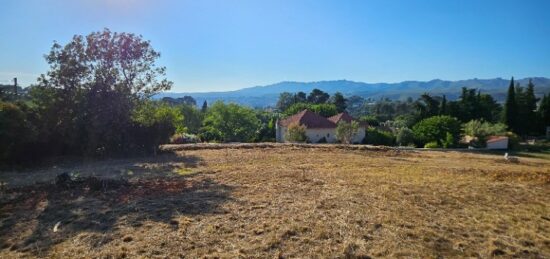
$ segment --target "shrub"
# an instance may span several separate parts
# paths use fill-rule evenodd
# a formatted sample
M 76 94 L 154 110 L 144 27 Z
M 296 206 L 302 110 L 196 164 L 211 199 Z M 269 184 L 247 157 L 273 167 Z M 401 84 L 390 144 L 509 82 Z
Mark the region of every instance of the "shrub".
M 344 121 L 340 121 L 337 126 L 336 131 L 336 137 L 340 142 L 345 144 L 349 144 L 352 142 L 353 138 L 357 133 L 359 129 L 359 125 L 357 121 L 353 121 L 350 123 Z
M 429 142 L 424 145 L 424 148 L 440 148 L 440 144 L 439 146 L 438 142 L 434 141 L 433 142 Z
M 437 142 L 439 146 L 442 146 L 445 141 L 448 147 L 453 146 L 457 141 L 460 135 L 460 128 L 461 130 L 460 122 L 456 118 L 448 116 L 435 116 L 424 119 L 413 126 L 413 131 L 415 139 L 421 147 L 428 142 Z M 449 137 L 447 133 L 451 134 L 452 141 Z
M 414 144 L 414 134 L 412 130 L 408 128 L 405 127 L 400 129 L 399 130 L 397 134 L 396 139 L 397 144 L 402 145 L 400 146 L 405 146 L 409 145 Z
M 23 152 L 22 151 L 23 146 L 34 138 L 35 132 L 31 125 L 27 120 L 26 114 L 17 105 L 0 101 L 0 162 L 5 161 L 12 161 Z
M 323 137 L 316 142 L 320 144 L 323 143 L 327 143 L 327 141 L 326 137 Z
M 256 116 L 255 112 L 250 108 L 233 103 L 226 104 L 220 101 L 216 101 L 209 109 L 204 121 L 204 126 L 201 130 L 201 136 L 207 136 L 207 138 L 224 142 L 245 142 L 253 140 L 260 125 L 260 122 Z
M 183 116 L 180 110 L 175 107 L 172 107 L 164 103 L 154 102 L 145 102 L 134 111 L 132 118 L 137 127 L 140 127 L 145 133 L 141 140 L 146 149 L 152 149 L 153 153 L 156 154 L 158 145 L 169 142 L 171 136 L 175 133 L 182 133 L 185 129 L 183 125 Z
M 378 130 L 374 128 L 367 128 L 365 134 L 365 138 L 363 141 L 364 144 L 379 145 L 383 145 L 390 146 L 394 145 L 395 141 L 395 137 L 394 136 L 391 132 L 383 131 Z
M 442 142 L 443 149 L 444 148 L 449 148 L 453 146 L 454 146 L 455 141 L 453 135 L 447 131 L 445 139 Z
M 285 139 L 290 142 L 306 142 L 307 140 L 306 131 L 306 127 L 303 125 L 299 124 L 295 122 L 289 125 L 285 134 Z
M 365 115 L 360 118 L 360 121 L 365 122 L 370 126 L 378 126 L 379 124 L 379 120 L 376 116 L 372 115 Z

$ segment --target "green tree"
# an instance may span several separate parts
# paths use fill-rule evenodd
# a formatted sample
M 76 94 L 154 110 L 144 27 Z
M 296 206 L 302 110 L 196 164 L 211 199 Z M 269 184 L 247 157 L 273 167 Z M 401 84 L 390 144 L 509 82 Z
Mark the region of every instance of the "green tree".
M 208 105 L 206 99 L 203 103 L 202 107 L 201 108 L 201 112 L 206 113 L 208 109 Z
M 295 94 L 295 98 L 294 103 L 307 102 L 307 97 L 306 93 L 305 93 L 301 91 Z
M 536 114 L 537 104 L 538 99 L 535 97 L 534 90 L 534 85 L 530 79 L 528 85 L 526 89 L 520 88 L 516 88 L 516 100 L 518 107 L 518 116 L 517 120 L 518 124 L 517 133 L 522 134 L 534 134 L 537 130 L 536 131 L 537 125 L 537 118 Z
M 514 79 L 512 76 L 508 90 L 507 96 L 504 107 L 503 113 L 503 117 L 502 121 L 507 125 L 509 129 L 513 131 L 517 131 L 518 127 L 517 123 L 518 109 L 516 101 L 514 81 Z
M 447 113 L 447 102 L 446 97 L 447 96 L 443 95 L 442 100 L 440 106 L 439 116 L 440 115 L 446 115 Z
M 401 146 L 405 146 L 409 145 L 414 144 L 415 139 L 414 138 L 414 134 L 412 130 L 406 127 L 402 127 L 404 128 L 400 128 L 396 136 L 396 142 Z
M 202 121 L 204 117 L 204 113 L 199 110 L 194 106 L 191 106 L 186 104 L 182 104 L 176 107 L 179 109 L 183 116 L 183 125 L 185 125 L 186 131 L 187 132 L 193 134 L 198 134 L 200 129 L 202 125 Z
M 91 154 L 132 151 L 135 147 L 129 140 L 136 139 L 128 135 L 133 134 L 132 112 L 140 103 L 161 91 L 170 89 L 172 83 L 165 79 L 165 68 L 156 65 L 156 61 L 161 55 L 151 47 L 151 43 L 140 36 L 128 33 L 114 33 L 106 29 L 99 32 L 94 32 L 86 36 L 75 35 L 71 41 L 63 46 L 55 42 L 46 58 L 50 67 L 48 72 L 39 78 L 38 86 L 34 87 L 33 102 L 41 119 L 38 126 L 40 136 L 48 142 L 52 150 L 60 150 L 64 153 Z
M 437 142 L 441 146 L 443 146 L 443 142 L 447 142 L 447 133 L 451 134 L 453 138 L 453 143 L 456 143 L 460 135 L 461 126 L 459 121 L 456 118 L 444 115 L 440 116 L 434 116 L 423 120 L 414 125 L 412 130 L 413 130 L 415 137 L 420 147 L 429 142 Z
M 276 107 L 279 111 L 285 111 L 289 107 L 294 104 L 295 104 L 295 95 L 289 92 L 283 92 L 279 94 L 279 97 L 277 102 Z
M 338 113 L 344 112 L 345 111 L 347 106 L 346 103 L 347 100 L 344 97 L 340 92 L 336 92 L 331 98 L 331 103 L 333 103 L 336 107 Z
M 340 121 L 337 126 L 336 131 L 336 138 L 342 143 L 347 144 L 351 144 L 355 135 L 358 133 L 359 129 L 359 123 L 356 121 L 347 122 L 345 121 Z
M 202 130 L 206 135 L 213 136 L 218 139 L 213 139 L 225 142 L 248 142 L 253 140 L 260 124 L 260 122 L 252 109 L 234 103 L 226 104 L 220 101 L 217 101 L 210 107 L 208 112 L 204 121 L 204 126 Z
M 260 120 L 260 125 L 255 135 L 254 142 L 274 142 L 275 140 L 276 129 L 275 128 L 276 118 L 277 120 L 276 114 L 271 112 L 266 111 L 256 110 L 256 117 Z
M 285 140 L 291 142 L 306 142 L 307 140 L 306 131 L 306 127 L 303 125 L 296 123 L 298 122 L 293 122 L 287 127 L 287 131 L 285 133 Z
M 310 103 L 317 104 L 321 104 L 325 103 L 329 100 L 330 96 L 329 94 L 319 89 L 313 89 L 309 95 L 308 94 L 307 101 Z
M 440 105 L 438 101 L 427 93 L 424 93 L 415 104 L 419 118 L 421 119 L 433 116 L 438 115 L 440 110 Z

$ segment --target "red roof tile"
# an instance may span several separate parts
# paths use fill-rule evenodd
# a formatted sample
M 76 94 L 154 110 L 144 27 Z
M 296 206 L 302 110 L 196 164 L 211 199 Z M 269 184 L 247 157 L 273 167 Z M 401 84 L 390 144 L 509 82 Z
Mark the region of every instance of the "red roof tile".
M 347 113 L 345 112 L 343 112 L 328 118 L 328 120 L 329 120 L 337 124 L 341 121 L 344 121 L 350 123 L 351 121 L 355 121 L 355 119 Z M 359 122 L 359 125 L 362 126 L 367 127 L 368 125 L 368 123 L 364 122 Z
M 331 122 L 337 123 L 341 121 L 342 120 L 348 122 L 348 123 L 354 120 L 350 115 L 344 112 L 343 112 L 328 118 L 328 120 L 333 121 Z
M 338 125 L 328 119 L 306 109 L 296 114 L 286 118 L 279 121 L 280 126 L 286 127 L 292 123 L 296 122 L 309 128 L 334 128 Z
M 509 138 L 505 136 L 491 136 L 487 139 L 486 143 L 499 142 L 497 141 L 506 140 Z

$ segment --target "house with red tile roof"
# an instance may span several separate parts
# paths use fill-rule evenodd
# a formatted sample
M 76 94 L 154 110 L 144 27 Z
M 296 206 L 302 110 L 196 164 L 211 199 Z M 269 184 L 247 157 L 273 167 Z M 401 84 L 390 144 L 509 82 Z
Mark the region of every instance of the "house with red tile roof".
M 355 119 L 345 112 L 326 118 L 306 109 L 298 113 L 283 119 L 277 121 L 276 126 L 276 138 L 277 142 L 288 142 L 285 139 L 286 133 L 289 125 L 295 123 L 306 126 L 306 135 L 309 143 L 317 143 L 324 139 L 328 143 L 333 143 L 337 141 L 336 136 L 336 128 L 339 122 L 342 121 L 348 122 L 355 121 Z M 366 128 L 368 125 L 365 123 L 360 123 L 359 131 L 353 138 L 352 143 L 361 143 L 365 136 Z

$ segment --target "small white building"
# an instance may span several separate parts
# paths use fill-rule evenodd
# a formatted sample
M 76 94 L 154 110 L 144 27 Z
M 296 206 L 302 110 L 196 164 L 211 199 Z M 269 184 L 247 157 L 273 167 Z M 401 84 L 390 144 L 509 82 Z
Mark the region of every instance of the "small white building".
M 351 116 L 344 112 L 328 118 L 323 117 L 306 109 L 294 115 L 278 121 L 276 125 L 276 142 L 286 142 L 285 137 L 288 126 L 293 123 L 297 123 L 306 127 L 306 135 L 309 143 L 317 143 L 324 138 L 327 143 L 333 143 L 337 141 L 336 136 L 336 130 L 337 124 L 341 121 L 350 122 L 354 120 Z M 354 136 L 352 142 L 355 143 L 360 143 L 364 139 L 367 125 L 364 123 L 360 123 L 359 131 Z
M 486 148 L 491 150 L 500 149 L 508 149 L 509 142 L 509 138 L 505 136 L 490 136 L 486 142 Z

